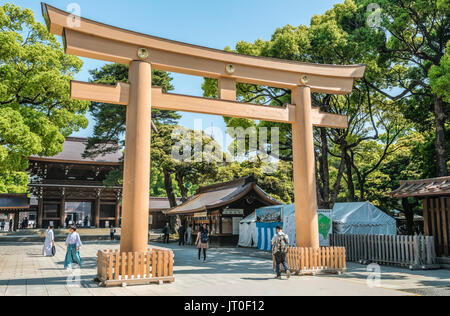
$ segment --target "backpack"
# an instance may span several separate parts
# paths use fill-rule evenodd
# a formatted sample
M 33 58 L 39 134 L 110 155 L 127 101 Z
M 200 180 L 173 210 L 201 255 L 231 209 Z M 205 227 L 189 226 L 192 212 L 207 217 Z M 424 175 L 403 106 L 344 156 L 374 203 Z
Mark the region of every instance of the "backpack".
M 201 234 L 201 243 L 208 243 L 208 231 L 202 231 Z
M 279 234 L 278 233 L 279 238 L 276 245 L 277 247 L 277 252 L 287 253 L 289 249 L 289 243 L 287 235 L 283 233 Z

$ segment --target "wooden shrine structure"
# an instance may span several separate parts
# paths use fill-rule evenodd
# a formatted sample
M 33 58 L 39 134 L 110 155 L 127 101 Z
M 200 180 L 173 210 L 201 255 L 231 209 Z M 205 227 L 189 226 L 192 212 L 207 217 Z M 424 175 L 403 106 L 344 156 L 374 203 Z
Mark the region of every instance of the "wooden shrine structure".
M 445 177 L 419 180 L 402 181 L 399 188 L 389 193 L 392 198 L 403 199 L 410 198 L 422 199 L 423 206 L 424 232 L 425 236 L 433 236 L 436 249 L 437 256 L 450 256 L 450 176 Z
M 239 231 L 240 221 L 245 218 L 259 208 L 268 206 L 281 205 L 282 203 L 269 195 L 258 185 L 256 178 L 251 176 L 223 183 L 218 183 L 201 187 L 197 190 L 195 194 L 179 205 L 164 212 L 167 216 L 179 216 L 186 227 L 192 224 L 193 232 L 193 241 L 203 224 L 207 224 L 210 229 L 210 236 L 209 243 L 215 245 L 234 245 L 238 244 L 239 238 Z
M 71 86 L 71 97 L 76 99 L 127 105 L 123 198 L 123 208 L 121 252 L 146 253 L 148 241 L 148 198 L 150 175 L 151 108 L 168 110 L 192 112 L 288 123 L 292 124 L 292 138 L 296 210 L 297 246 L 319 248 L 313 134 L 313 126 L 347 129 L 347 117 L 322 112 L 311 105 L 311 92 L 334 94 L 347 94 L 351 92 L 356 79 L 364 77 L 365 65 L 340 66 L 312 64 L 243 55 L 172 41 L 111 26 L 76 16 L 43 3 L 43 14 L 50 33 L 63 37 L 66 54 L 129 65 L 129 83 L 119 83 L 115 87 L 74 81 Z M 219 99 L 211 99 L 163 93 L 162 89 L 151 85 L 152 69 L 218 79 Z M 272 107 L 236 102 L 236 82 L 291 89 L 292 93 L 292 103 L 283 107 Z
M 33 197 L 37 198 L 37 203 L 32 203 L 29 209 L 36 212 L 36 228 L 46 228 L 49 224 L 59 229 L 74 225 L 80 228 L 87 228 L 92 227 L 103 228 L 112 226 L 119 227 L 120 221 L 120 205 L 122 186 L 108 187 L 104 185 L 104 181 L 111 170 L 120 170 L 122 155 L 120 150 L 92 158 L 83 157 L 88 139 L 76 137 L 67 137 L 62 152 L 52 157 L 29 156 L 29 166 L 28 171 L 30 180 L 29 189 Z M 113 146 L 117 144 L 106 144 L 103 146 Z
M 28 214 L 29 208 L 29 199 L 27 194 L 0 194 L 0 227 L 0 231 L 16 231 L 19 229 L 20 215 L 22 213 Z M 10 221 L 12 221 L 12 226 L 10 226 Z
M 120 227 L 121 221 L 121 211 L 122 185 L 108 186 L 103 184 L 109 172 L 121 169 L 123 156 L 120 146 L 114 142 L 108 142 L 101 145 L 108 149 L 108 153 L 90 157 L 84 157 L 88 140 L 87 138 L 73 137 L 67 137 L 63 146 L 63 151 L 52 157 L 38 156 L 32 156 L 28 158 L 29 190 L 31 194 L 31 201 L 27 203 L 26 207 L 19 208 L 21 218 L 28 215 L 37 228 L 45 228 L 49 225 L 59 228 L 66 228 L 71 225 L 75 225 L 79 228 L 97 228 Z M 163 212 L 171 208 L 168 198 L 162 197 L 150 197 L 148 210 L 149 214 L 149 229 L 163 228 L 168 219 Z M 0 200 L 0 214 L 2 209 Z

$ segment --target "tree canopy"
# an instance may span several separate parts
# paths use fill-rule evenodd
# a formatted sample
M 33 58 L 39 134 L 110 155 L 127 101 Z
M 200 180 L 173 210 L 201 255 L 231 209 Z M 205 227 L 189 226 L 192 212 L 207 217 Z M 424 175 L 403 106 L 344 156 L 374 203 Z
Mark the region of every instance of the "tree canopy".
M 347 115 L 349 119 L 349 128 L 345 130 L 318 128 L 314 130 L 317 162 L 317 190 L 319 207 L 330 207 L 337 201 L 369 201 L 387 211 L 396 208 L 402 209 L 402 205 L 385 197 L 386 193 L 397 186 L 400 180 L 443 176 L 448 173 L 449 126 L 448 121 L 448 52 L 446 48 L 449 38 L 448 4 L 442 1 L 382 1 L 345 0 L 323 14 L 312 17 L 310 26 L 294 26 L 288 25 L 276 29 L 270 40 L 265 41 L 258 39 L 253 42 L 239 41 L 234 48 L 237 53 L 286 59 L 304 62 L 334 64 L 367 64 L 367 70 L 364 78 L 355 83 L 354 91 L 345 97 L 313 93 L 313 104 L 327 112 Z M 290 103 L 290 91 L 276 88 L 244 84 L 238 84 L 237 96 L 240 101 L 277 106 Z M 291 146 L 291 130 L 290 125 L 230 118 L 225 118 L 227 126 L 264 127 L 276 126 L 280 128 L 280 159 L 289 163 L 292 159 Z M 218 97 L 217 80 L 206 78 L 203 85 L 204 95 L 208 97 Z
M 312 17 L 310 25 L 291 26 L 287 25 L 276 29 L 269 41 L 237 42 L 234 51 L 244 54 L 271 57 L 312 63 L 333 64 L 367 64 L 366 76 L 355 83 L 354 91 L 349 95 L 341 96 L 313 93 L 313 103 L 324 111 L 348 116 L 349 128 L 345 130 L 315 128 L 317 194 L 320 208 L 330 208 L 337 201 L 369 201 L 387 211 L 395 208 L 402 209 L 402 204 L 387 198 L 386 193 L 398 186 L 400 180 L 446 175 L 448 171 L 448 72 L 448 5 L 441 1 L 378 1 L 348 0 L 335 6 L 323 14 Z M 178 164 L 169 159 L 168 148 L 174 144 L 169 137 L 175 127 L 176 118 L 171 112 L 167 120 L 162 120 L 159 126 L 161 133 L 153 136 L 152 194 L 166 194 L 172 201 L 176 195 L 185 198 L 199 185 L 228 180 L 254 174 L 267 192 L 287 203 L 293 202 L 292 165 L 292 138 L 290 125 L 236 118 L 224 118 L 228 127 L 276 127 L 280 129 L 280 154 L 279 167 L 274 174 L 263 174 L 261 161 L 237 161 L 212 165 Z M 237 97 L 239 101 L 275 106 L 280 106 L 291 102 L 290 90 L 239 83 L 237 87 Z M 109 110 L 102 105 L 93 104 L 91 109 L 99 123 L 96 127 L 97 136 L 121 135 L 124 127 L 124 110 L 114 106 Z M 94 81 L 108 83 L 127 80 L 127 69 L 121 66 L 114 65 L 92 72 Z M 218 98 L 217 80 L 205 78 L 203 88 L 205 97 Z M 158 78 L 164 83 L 171 83 L 164 73 L 154 74 L 153 82 Z M 158 122 L 159 111 L 154 113 L 153 118 Z M 269 137 L 263 147 L 271 143 Z M 372 12 L 371 7 L 379 8 Z
M 345 0 L 324 13 L 313 16 L 309 25 L 286 25 L 276 29 L 269 40 L 239 41 L 233 50 L 239 53 L 313 63 L 346 65 L 363 63 L 367 65 L 366 76 L 356 82 L 353 92 L 346 96 L 314 93 L 312 97 L 313 104 L 325 112 L 348 115 L 349 129 L 341 130 L 314 128 L 316 162 L 317 196 L 320 208 L 331 208 L 336 201 L 369 201 L 387 211 L 396 208 L 411 214 L 419 209 L 417 204 L 407 200 L 400 203 L 386 197 L 386 193 L 398 186 L 400 180 L 446 176 L 449 170 L 450 128 L 448 119 L 450 94 L 450 20 L 450 5 L 444 0 Z M 94 134 L 89 140 L 85 156 L 94 156 L 107 151 L 116 151 L 124 146 L 126 106 L 70 100 L 69 82 L 83 65 L 79 58 L 65 54 L 60 44 L 42 24 L 36 22 L 31 11 L 6 3 L 0 9 L 0 192 L 25 192 L 27 183 L 27 157 L 34 155 L 52 156 L 61 151 L 66 136 L 89 125 L 84 113 L 89 110 L 95 120 Z M 181 136 L 192 141 L 188 148 L 192 149 L 195 131 L 177 126 L 180 116 L 177 112 L 152 109 L 152 119 L 158 130 L 153 136 L 151 194 L 155 196 L 168 196 L 173 207 L 177 196 L 186 199 L 198 186 L 254 174 L 265 191 L 286 203 L 293 202 L 292 163 L 292 134 L 290 125 L 237 118 L 224 118 L 227 127 L 252 128 L 279 128 L 280 156 L 276 163 L 278 167 L 272 174 L 263 173 L 266 163 L 259 160 L 214 160 L 215 151 L 203 153 L 203 162 L 196 161 L 194 152 L 184 161 L 172 160 L 172 150 Z M 279 107 L 291 101 L 291 90 L 240 83 L 236 86 L 238 101 Z M 128 65 L 109 64 L 99 69 L 91 70 L 91 82 L 107 84 L 128 81 Z M 153 86 L 161 86 L 165 92 L 173 90 L 172 79 L 166 71 L 152 71 Z M 205 97 L 218 98 L 217 80 L 205 78 L 203 88 Z M 201 132 L 202 147 L 220 148 L 212 137 Z M 122 170 L 109 174 L 106 184 L 121 183 Z M 270 132 L 268 139 L 258 138 L 260 148 L 271 148 Z
M 12 4 L 6 4 L 0 7 L 0 164 L 0 192 L 18 193 L 25 192 L 28 180 L 25 171 L 28 165 L 28 157 L 33 155 L 52 156 L 62 151 L 65 138 L 81 128 L 87 128 L 88 121 L 84 114 L 88 111 L 89 102 L 70 100 L 70 81 L 82 66 L 82 62 L 79 58 L 65 54 L 61 46 L 54 36 L 47 31 L 46 27 L 35 21 L 33 13 L 30 9 L 23 9 Z

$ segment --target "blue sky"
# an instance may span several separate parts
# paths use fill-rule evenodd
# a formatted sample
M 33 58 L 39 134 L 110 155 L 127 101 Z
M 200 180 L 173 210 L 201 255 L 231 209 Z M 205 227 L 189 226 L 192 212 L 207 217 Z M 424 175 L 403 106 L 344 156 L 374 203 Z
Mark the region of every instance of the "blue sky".
M 309 25 L 311 19 L 314 15 L 323 13 L 335 4 L 344 1 L 328 0 L 316 0 L 312 1 L 300 0 L 70 0 L 47 0 L 46 2 L 65 11 L 70 3 L 77 3 L 81 8 L 81 15 L 100 22 L 148 34 L 170 39 L 220 49 L 229 46 L 233 48 L 238 40 L 253 41 L 259 38 L 268 41 L 276 28 L 289 24 L 296 26 L 302 24 Z M 201 88 L 202 78 L 177 74 L 173 74 L 174 79 L 175 93 L 202 96 Z M 187 113 L 183 113 L 180 124 L 189 128 L 194 128 L 194 119 L 199 118 L 203 119 L 203 127 L 208 128 L 214 125 L 224 130 L 224 123 L 222 117 Z M 43 23 L 39 0 L 12 0 L 8 1 L 0 0 L 1 5 L 8 2 L 31 9 L 35 12 L 35 18 Z M 90 69 L 101 67 L 103 62 L 83 58 L 85 63 L 81 72 L 76 76 L 77 80 L 88 81 Z M 78 132 L 73 135 L 86 137 L 91 135 L 94 123 L 90 117 L 90 124 L 87 129 Z

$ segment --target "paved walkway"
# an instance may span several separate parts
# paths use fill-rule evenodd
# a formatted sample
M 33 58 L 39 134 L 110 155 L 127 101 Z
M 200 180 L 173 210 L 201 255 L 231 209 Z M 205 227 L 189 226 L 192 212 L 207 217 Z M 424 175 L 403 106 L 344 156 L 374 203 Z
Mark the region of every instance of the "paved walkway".
M 208 254 L 209 258 L 207 263 L 199 262 L 196 257 L 197 251 L 192 247 L 178 247 L 178 245 L 170 245 L 175 254 L 175 272 L 176 282 L 172 284 L 139 286 L 132 286 L 124 288 L 100 288 L 92 281 L 96 273 L 96 252 L 100 249 L 118 249 L 118 243 L 102 242 L 86 242 L 82 250 L 84 266 L 81 272 L 79 284 L 71 282 L 71 274 L 62 268 L 66 248 L 63 243 L 57 243 L 57 255 L 53 258 L 46 258 L 41 255 L 41 244 L 31 243 L 0 243 L 0 296 L 27 295 L 70 295 L 74 296 L 85 295 L 147 295 L 156 296 L 160 295 L 207 296 L 215 295 L 234 296 L 297 295 L 409 295 L 410 293 L 389 288 L 382 280 L 382 288 L 372 288 L 367 285 L 365 271 L 362 266 L 351 268 L 351 272 L 343 277 L 332 276 L 302 277 L 294 277 L 289 280 L 277 280 L 273 278 L 272 262 L 259 253 L 252 250 L 228 249 L 211 249 Z M 399 279 L 408 279 L 400 274 Z M 429 282 L 434 277 L 430 276 Z

